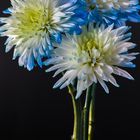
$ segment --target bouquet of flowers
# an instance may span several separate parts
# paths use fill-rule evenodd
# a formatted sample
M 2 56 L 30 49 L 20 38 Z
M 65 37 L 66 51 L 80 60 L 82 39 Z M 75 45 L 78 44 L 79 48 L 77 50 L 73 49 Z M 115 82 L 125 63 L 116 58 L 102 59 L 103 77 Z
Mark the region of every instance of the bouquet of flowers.
M 115 74 L 131 80 L 135 79 L 126 71 L 122 68 L 135 68 L 135 64 L 132 62 L 139 53 L 130 51 L 135 48 L 136 44 L 130 42 L 131 34 L 129 31 L 130 27 L 127 26 L 127 22 L 140 22 L 140 17 L 139 13 L 140 7 L 138 0 L 11 0 L 11 7 L 2 12 L 8 16 L 0 18 L 0 36 L 7 36 L 7 39 L 5 43 L 6 48 L 5 51 L 8 52 L 13 48 L 14 52 L 13 55 L 13 59 L 19 58 L 18 59 L 19 66 L 23 66 L 30 71 L 37 66 L 41 68 L 45 65 L 47 73 L 54 71 L 54 77 L 61 74 L 61 78 L 55 83 L 53 88 L 58 88 L 62 89 L 66 87 L 68 88 L 68 92 L 71 96 L 74 110 L 74 126 L 72 140 L 93 140 L 94 128 L 94 100 L 96 84 L 100 84 L 106 93 L 110 92 L 105 82 L 111 82 L 115 87 L 120 87 L 114 77 Z M 81 94 L 84 94 L 84 104 L 81 103 Z

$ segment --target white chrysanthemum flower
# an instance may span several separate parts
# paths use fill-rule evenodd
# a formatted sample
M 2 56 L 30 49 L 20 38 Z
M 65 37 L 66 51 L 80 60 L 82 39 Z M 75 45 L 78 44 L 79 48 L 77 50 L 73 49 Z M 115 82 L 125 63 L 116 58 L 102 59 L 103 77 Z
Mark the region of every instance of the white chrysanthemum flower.
M 136 0 L 96 0 L 96 4 L 97 4 L 99 8 L 104 9 L 110 9 L 115 8 L 113 9 L 118 9 L 122 8 L 127 9 L 129 6 L 137 4 L 139 2 Z
M 85 27 L 82 34 L 78 36 L 74 35 L 73 37 L 67 37 L 67 39 L 63 41 L 61 47 L 59 45 L 54 51 L 53 57 L 49 60 L 45 62 L 46 65 L 53 64 L 53 66 L 46 71 L 48 72 L 56 70 L 54 77 L 60 73 L 64 73 L 63 77 L 54 85 L 54 89 L 55 88 L 60 86 L 60 90 L 61 89 L 67 86 L 72 83 L 74 79 L 77 79 L 77 94 L 76 99 L 82 94 L 82 91 L 87 89 L 91 84 L 99 82 L 106 92 L 109 93 L 109 89 L 105 83 L 105 81 L 111 83 L 117 87 L 119 86 L 116 81 L 112 74 L 114 74 L 133 80 L 133 78 L 128 72 L 118 67 L 136 67 L 131 61 L 135 59 L 135 55 L 138 53 L 129 53 L 128 50 L 134 48 L 135 44 L 127 41 L 130 39 L 131 34 L 127 32 L 129 28 L 125 26 L 115 29 L 113 29 L 113 24 L 107 28 L 104 27 L 104 25 L 94 27 L 93 25 L 89 25 L 88 29 Z
M 83 22 L 82 19 L 81 19 L 77 17 L 77 21 L 75 21 L 75 15 L 74 10 L 78 8 L 78 4 L 70 2 L 66 3 L 67 2 L 62 2 L 62 0 L 11 0 L 12 7 L 4 11 L 4 13 L 9 14 L 11 16 L 0 18 L 0 23 L 4 25 L 0 27 L 0 32 L 1 36 L 8 36 L 8 38 L 5 44 L 6 44 L 6 52 L 8 52 L 13 46 L 14 48 L 15 46 L 13 59 L 15 59 L 18 55 L 19 57 L 19 65 L 25 67 L 29 70 L 33 69 L 33 68 L 35 64 L 34 60 L 36 60 L 39 65 L 42 66 L 42 61 L 41 61 L 43 57 L 49 56 L 50 51 L 53 49 L 53 42 L 60 43 L 62 40 L 62 35 L 63 33 L 67 33 L 72 30 L 80 29 L 79 26 L 81 23 L 78 22 Z

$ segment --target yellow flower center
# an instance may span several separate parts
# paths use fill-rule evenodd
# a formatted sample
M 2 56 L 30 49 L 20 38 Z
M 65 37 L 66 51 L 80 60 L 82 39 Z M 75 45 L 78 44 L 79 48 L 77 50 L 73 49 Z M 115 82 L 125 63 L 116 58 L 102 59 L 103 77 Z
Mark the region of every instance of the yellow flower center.
M 116 0 L 118 1 L 110 0 L 105 0 L 107 1 L 101 0 L 96 0 L 96 4 L 95 2 L 92 2 L 92 0 L 87 0 L 88 6 L 89 4 L 88 9 L 89 11 L 93 10 L 98 4 L 98 8 L 103 9 L 108 9 L 112 8 L 119 9 L 120 7 L 123 8 L 128 8 L 128 7 L 130 4 L 131 3 L 130 0 Z
M 78 45 L 78 47 L 79 45 L 77 54 L 78 60 L 78 61 L 82 63 L 83 65 L 87 64 L 91 66 L 94 66 L 95 65 L 100 61 L 101 57 L 101 53 L 102 49 L 100 45 L 99 47 L 99 44 L 97 44 L 96 40 L 95 40 L 90 37 L 90 38 L 83 36 L 81 40 L 82 40 Z
M 97 0 L 97 3 L 99 7 L 99 8 L 103 9 L 101 8 L 105 9 L 109 9 L 112 8 L 119 9 L 120 7 L 123 8 L 127 8 L 130 4 L 130 0 L 116 0 L 118 1 L 111 0 L 107 0 L 105 1 L 101 0 Z
M 17 12 L 16 12 L 14 16 L 16 17 L 16 30 L 15 32 L 21 37 L 28 38 L 42 33 L 42 31 L 44 32 L 48 32 L 48 30 L 52 27 L 50 26 L 54 26 L 52 18 L 52 15 L 53 17 L 51 9 L 47 8 L 49 9 L 34 7 L 27 7 L 25 8 L 24 9 L 24 10 Z

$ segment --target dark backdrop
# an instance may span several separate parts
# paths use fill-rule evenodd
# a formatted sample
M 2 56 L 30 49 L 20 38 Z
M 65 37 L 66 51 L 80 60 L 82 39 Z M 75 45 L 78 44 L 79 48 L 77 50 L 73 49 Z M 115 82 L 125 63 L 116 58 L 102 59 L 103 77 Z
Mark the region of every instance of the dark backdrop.
M 16 61 L 12 61 L 12 51 L 5 55 L 4 49 L 4 45 L 5 38 L 0 38 L 0 105 L 0 140 L 9 140 L 14 139 L 23 140 L 27 139 L 42 140 L 69 140 L 72 133 L 73 121 L 73 112 L 72 108 L 71 99 L 66 90 L 53 90 L 52 87 L 54 83 L 57 79 L 53 79 L 52 74 L 43 72 L 44 70 L 37 68 L 33 71 L 29 72 L 25 69 L 19 67 Z M 136 140 L 140 140 L 140 90 L 139 92 L 140 84 L 140 57 L 137 57 L 136 63 L 138 68 L 134 69 L 128 70 L 135 77 L 135 81 L 130 81 L 122 78 L 116 77 L 121 86 L 120 88 L 116 88 L 109 84 L 110 90 L 110 94 L 106 95 L 103 90 L 99 85 L 97 88 L 96 97 L 95 124 L 96 122 L 95 135 L 95 140 L 101 140 L 105 139 L 112 140 L 125 140 L 129 139 Z M 140 24 L 129 24 L 133 26 L 131 30 L 133 34 L 132 41 L 138 44 L 137 50 L 140 51 Z M 2 16 L 2 11 L 10 5 L 9 0 L 0 0 L 0 12 Z

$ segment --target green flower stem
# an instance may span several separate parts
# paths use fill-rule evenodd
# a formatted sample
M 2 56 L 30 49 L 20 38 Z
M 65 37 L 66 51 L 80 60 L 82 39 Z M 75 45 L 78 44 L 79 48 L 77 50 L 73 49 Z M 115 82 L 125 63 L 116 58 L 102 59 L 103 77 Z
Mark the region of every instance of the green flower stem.
M 82 140 L 82 135 L 81 137 L 82 131 L 82 120 L 80 119 L 82 119 L 81 115 L 82 116 L 81 114 L 82 110 L 81 103 L 81 99 L 80 98 L 76 100 L 75 97 L 75 91 L 73 87 L 72 86 L 68 86 L 68 89 L 70 94 L 72 98 L 73 107 L 74 113 L 74 126 L 72 140 Z
M 92 96 L 92 86 L 90 86 L 87 90 L 85 103 L 83 111 L 83 140 L 88 140 L 88 132 L 89 118 L 89 110 Z
M 88 135 L 88 140 L 93 140 L 94 128 L 94 123 L 95 109 L 95 92 L 96 86 L 95 83 L 92 87 L 92 99 L 90 105 L 90 109 L 89 118 L 89 122 Z

